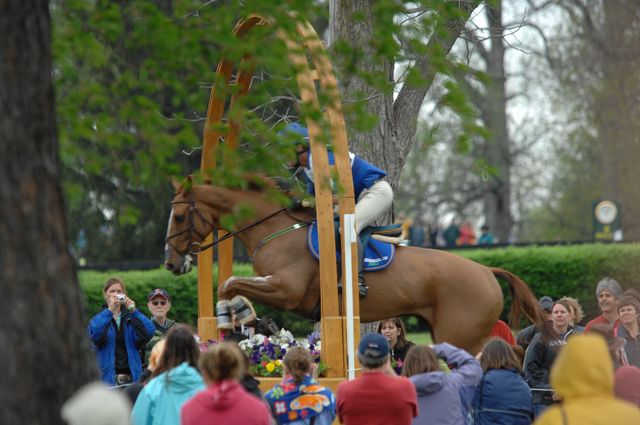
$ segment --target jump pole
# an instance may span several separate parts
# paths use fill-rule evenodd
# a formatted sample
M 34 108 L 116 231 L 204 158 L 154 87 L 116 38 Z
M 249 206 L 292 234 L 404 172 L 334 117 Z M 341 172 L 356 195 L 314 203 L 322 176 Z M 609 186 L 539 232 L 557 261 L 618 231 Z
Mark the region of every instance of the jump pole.
M 353 278 L 357 273 L 357 264 L 351 260 L 357 257 L 354 223 L 355 204 L 345 125 L 337 83 L 324 47 L 311 25 L 306 20 L 296 23 L 296 39 L 280 30 L 276 34 L 287 45 L 289 58 L 298 71 L 296 77 L 303 103 L 318 109 L 325 107 L 330 128 L 335 161 L 335 169 L 342 192 L 338 194 L 341 216 L 342 260 L 345 294 L 343 298 L 343 312 L 347 311 L 352 318 L 345 318 L 340 312 L 337 290 L 337 275 L 334 247 L 332 192 L 328 184 L 316 184 L 316 205 L 319 239 L 320 261 L 322 360 L 328 365 L 328 378 L 321 379 L 325 385 L 335 388 L 348 374 L 352 378 L 356 368 L 354 348 L 359 338 L 359 299 L 353 295 L 357 289 Z M 237 149 L 241 123 L 237 118 L 229 117 L 223 122 L 225 112 L 226 90 L 220 93 L 215 83 L 211 91 L 204 134 L 201 170 L 204 174 L 216 167 L 218 142 L 223 139 L 229 149 Z M 198 331 L 202 339 L 218 338 L 217 323 L 213 309 L 215 304 L 212 273 L 213 251 L 207 250 L 198 255 Z M 224 58 L 219 62 L 216 73 L 216 81 L 222 81 L 226 89 L 235 83 L 238 87 L 230 100 L 230 109 L 239 97 L 246 95 L 250 89 L 254 68 L 250 52 L 244 55 L 234 83 L 232 79 L 234 64 Z M 314 158 L 314 182 L 328 182 L 331 175 L 326 148 L 322 142 L 320 125 L 312 119 L 307 119 L 312 154 Z M 218 246 L 218 285 L 222 284 L 232 273 L 233 257 L 233 239 L 229 238 Z M 233 33 L 236 37 L 241 37 L 257 25 L 269 25 L 268 19 L 254 15 L 237 23 Z M 317 83 L 331 101 L 321 106 L 316 87 Z M 262 382 L 266 384 L 264 390 L 280 380 L 272 378 L 262 378 Z M 221 230 L 218 236 L 222 237 L 227 233 Z M 345 345 L 349 350 L 345 356 Z M 212 241 L 212 234 L 207 239 Z

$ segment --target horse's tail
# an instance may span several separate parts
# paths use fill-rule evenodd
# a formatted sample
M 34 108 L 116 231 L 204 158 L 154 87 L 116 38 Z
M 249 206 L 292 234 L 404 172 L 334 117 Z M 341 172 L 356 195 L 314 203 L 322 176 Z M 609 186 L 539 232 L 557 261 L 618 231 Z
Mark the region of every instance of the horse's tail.
M 518 324 L 520 317 L 522 313 L 535 324 L 539 325 L 543 323 L 543 312 L 533 292 L 525 282 L 517 276 L 510 272 L 499 268 L 489 268 L 496 278 L 501 278 L 508 282 L 512 300 L 510 315 L 509 321 L 512 326 Z

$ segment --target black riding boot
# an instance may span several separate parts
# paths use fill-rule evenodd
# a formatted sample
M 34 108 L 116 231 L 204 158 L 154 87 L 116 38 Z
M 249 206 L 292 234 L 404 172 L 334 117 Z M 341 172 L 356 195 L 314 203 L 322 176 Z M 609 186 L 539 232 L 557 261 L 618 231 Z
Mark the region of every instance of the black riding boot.
M 366 297 L 368 290 L 368 286 L 365 285 L 364 276 L 364 248 L 359 237 L 358 238 L 358 277 L 359 293 L 359 297 L 362 298 Z

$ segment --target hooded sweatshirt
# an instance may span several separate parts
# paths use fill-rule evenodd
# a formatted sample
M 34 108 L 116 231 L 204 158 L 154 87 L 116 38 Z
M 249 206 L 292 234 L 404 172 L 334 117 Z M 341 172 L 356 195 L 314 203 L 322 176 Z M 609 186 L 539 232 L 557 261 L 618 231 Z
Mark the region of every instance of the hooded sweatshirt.
M 444 359 L 446 363 L 452 366 L 451 373 L 438 371 L 419 374 L 409 377 L 416 389 L 418 398 L 419 414 L 413 421 L 414 425 L 428 424 L 449 425 L 465 425 L 472 398 L 483 373 L 479 362 L 472 356 L 465 351 L 457 348 L 447 343 L 433 345 L 433 349 L 438 358 Z
M 138 396 L 132 412 L 132 420 L 134 425 L 175 425 L 180 423 L 180 409 L 184 403 L 199 391 L 205 388 L 203 380 L 197 370 L 186 362 L 166 372 L 161 374 L 149 381 Z
M 540 425 L 600 425 L 623 424 L 640 424 L 640 409 L 626 402 L 615 399 L 613 391 L 613 366 L 605 340 L 600 335 L 575 335 L 560 352 L 552 368 L 550 378 L 551 386 L 564 400 L 563 404 L 554 406 L 546 410 L 535 424 Z
M 233 380 L 228 380 L 213 384 L 197 394 L 182 407 L 180 425 L 220 424 L 231 425 L 271 425 L 270 413 L 265 403 L 243 389 L 239 383 Z
M 617 398 L 627 401 L 639 407 L 640 407 L 640 368 L 633 366 L 622 366 L 616 370 L 614 374 L 614 393 Z

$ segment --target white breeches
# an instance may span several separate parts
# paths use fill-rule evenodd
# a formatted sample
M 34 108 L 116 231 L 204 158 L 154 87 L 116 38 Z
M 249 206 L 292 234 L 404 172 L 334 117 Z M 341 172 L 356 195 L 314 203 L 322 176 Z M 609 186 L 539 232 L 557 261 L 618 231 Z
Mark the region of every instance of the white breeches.
M 381 215 L 391 207 L 393 200 L 393 191 L 389 183 L 384 180 L 380 180 L 369 188 L 362 191 L 355 205 L 355 223 L 357 235 L 363 229 L 375 221 Z

